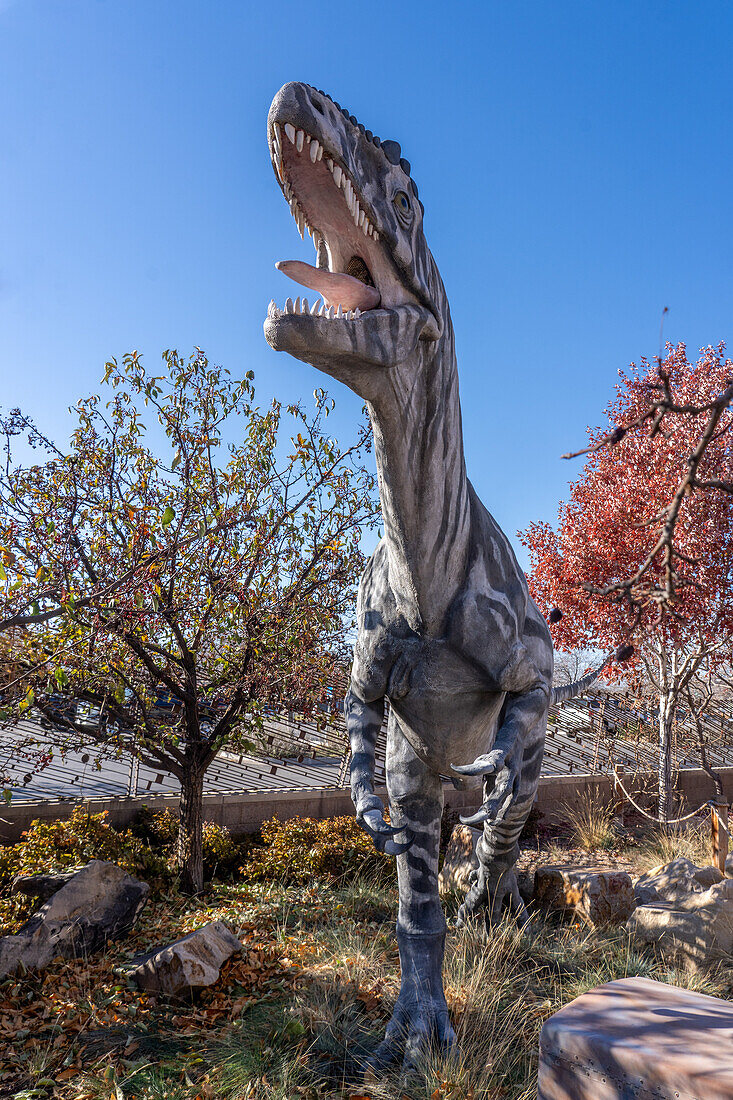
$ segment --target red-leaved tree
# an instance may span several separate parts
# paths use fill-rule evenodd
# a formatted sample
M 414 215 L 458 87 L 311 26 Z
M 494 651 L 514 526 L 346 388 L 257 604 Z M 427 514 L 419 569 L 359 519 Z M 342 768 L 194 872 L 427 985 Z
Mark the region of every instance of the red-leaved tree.
M 589 431 L 590 452 L 581 475 L 570 487 L 570 499 L 560 504 L 557 528 L 538 521 L 519 534 L 531 558 L 530 589 L 545 613 L 558 606 L 564 616 L 551 627 L 558 650 L 593 647 L 604 649 L 633 641 L 636 655 L 619 675 L 629 675 L 629 670 L 647 678 L 659 697 L 659 818 L 668 820 L 672 777 L 672 739 L 674 716 L 681 699 L 686 698 L 699 679 L 709 680 L 716 667 L 730 661 L 733 632 L 733 498 L 711 486 L 685 494 L 675 518 L 674 541 L 659 541 L 659 527 L 705 428 L 705 416 L 681 413 L 667 419 L 658 431 L 644 418 L 658 385 L 659 369 L 645 360 L 621 374 L 616 397 L 606 409 L 609 424 Z M 712 402 L 731 382 L 733 363 L 724 356 L 724 346 L 704 348 L 696 364 L 688 361 L 685 345 L 669 346 L 662 365 L 679 405 L 700 408 Z M 733 412 L 726 406 L 700 460 L 696 475 L 702 484 L 733 480 Z M 644 598 L 617 583 L 633 577 L 652 553 L 652 562 L 645 571 Z M 674 571 L 674 602 L 669 602 L 667 581 L 671 566 Z M 612 433 L 614 446 L 593 447 Z

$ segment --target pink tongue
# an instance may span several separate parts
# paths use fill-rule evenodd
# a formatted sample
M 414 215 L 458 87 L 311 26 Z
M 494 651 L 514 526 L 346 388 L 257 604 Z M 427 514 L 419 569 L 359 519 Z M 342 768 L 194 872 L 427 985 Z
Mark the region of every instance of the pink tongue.
M 337 307 L 339 304 L 344 312 L 357 309 L 364 311 L 376 308 L 380 301 L 380 294 L 376 289 L 347 274 L 329 272 L 300 261 L 280 261 L 275 264 L 276 268 L 300 284 L 310 288 L 321 294 L 327 306 Z

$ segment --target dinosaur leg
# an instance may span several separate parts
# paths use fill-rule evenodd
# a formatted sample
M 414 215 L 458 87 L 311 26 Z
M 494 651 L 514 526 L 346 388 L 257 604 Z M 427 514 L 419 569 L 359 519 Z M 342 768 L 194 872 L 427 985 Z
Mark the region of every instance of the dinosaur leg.
M 520 736 L 506 756 L 499 773 L 490 772 L 484 779 L 484 803 L 480 812 L 466 822 L 484 821 L 483 835 L 477 846 L 479 866 L 457 918 L 458 927 L 479 909 L 485 907 L 488 922 L 499 918 L 504 907 L 508 907 L 524 923 L 528 918 L 518 890 L 514 868 L 519 853 L 518 839 L 532 807 L 539 779 L 544 748 L 547 713 L 546 693 L 544 705 L 532 725 L 527 721 L 531 714 L 526 695 L 508 700 L 505 723 L 501 726 L 500 735 L 508 724 L 516 728 L 516 717 L 511 713 L 518 703 L 522 706 L 521 724 L 526 724 Z M 488 808 L 492 814 L 487 821 L 484 811 Z
M 372 1068 L 378 1071 L 401 1059 L 405 1070 L 413 1068 L 432 1046 L 448 1051 L 455 1049 L 455 1034 L 451 1026 L 442 983 L 442 968 L 446 927 L 438 893 L 438 859 L 443 798 L 440 778 L 419 759 L 403 734 L 392 711 L 388 729 L 387 778 L 391 817 L 396 824 L 406 826 L 414 838 L 409 850 L 397 856 L 399 895 L 397 934 L 401 968 L 401 990 L 384 1039 L 372 1059 Z

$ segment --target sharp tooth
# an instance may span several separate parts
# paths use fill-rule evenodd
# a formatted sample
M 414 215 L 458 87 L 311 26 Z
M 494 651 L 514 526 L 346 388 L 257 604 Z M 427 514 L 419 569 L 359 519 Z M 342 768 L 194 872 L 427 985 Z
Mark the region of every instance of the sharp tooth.
M 379 233 L 374 228 L 372 236 L 375 241 L 379 241 Z
M 334 315 L 338 318 L 344 317 L 343 316 L 342 310 L 341 308 L 341 304 L 339 303 L 337 307 L 336 314 Z
M 296 139 L 296 135 L 295 128 L 290 123 L 286 123 L 284 127 L 285 132 L 287 136 L 291 143 L 295 143 Z
M 332 315 L 332 309 L 330 306 L 325 309 L 324 314 L 324 315 L 327 319 L 331 319 Z
M 323 156 L 323 147 L 319 145 L 318 147 L 318 151 L 317 158 L 319 162 L 322 160 Z
M 360 227 L 364 225 L 366 220 L 366 216 L 364 211 L 362 210 L 359 214 L 359 223 Z
M 354 216 L 355 224 L 359 224 L 360 205 L 358 200 L 355 200 L 353 206 L 353 212 Z
M 333 173 L 334 169 L 334 164 L 332 159 L 331 158 L 327 158 L 326 162 L 328 168 L 331 173 Z
M 312 163 L 315 163 L 318 156 L 318 152 L 320 147 L 318 142 L 314 138 L 310 144 L 309 154 L 311 159 Z
M 302 300 L 302 314 L 309 314 L 310 310 L 308 301 L 305 297 Z
M 293 304 L 292 299 L 289 297 L 285 300 L 284 311 L 287 315 L 288 314 L 293 312 Z
M 311 315 L 315 316 L 319 315 L 322 307 L 322 302 L 318 299 L 313 305 L 311 309 Z
M 364 221 L 361 227 L 364 234 L 366 236 L 368 235 L 367 228 L 367 223 L 368 222 Z
M 301 238 L 304 239 L 304 234 L 305 220 L 304 216 L 300 210 L 298 210 L 297 225 Z
M 358 307 L 354 312 L 354 319 L 358 319 L 361 315 L 361 311 Z
M 294 304 L 294 308 L 293 312 L 296 314 L 300 314 L 301 310 L 301 301 L 300 297 L 296 297 Z
M 340 166 L 336 165 L 333 169 L 333 175 L 334 181 L 338 187 L 340 187 L 343 173 Z
M 305 135 L 303 130 L 298 130 L 296 136 L 296 148 L 299 153 L 302 152 L 304 141 Z
M 346 315 L 346 320 L 352 320 L 353 318 L 353 311 L 348 311 Z
M 271 299 L 269 303 L 267 313 L 268 317 L 270 317 L 274 314 L 275 308 L 275 302 Z

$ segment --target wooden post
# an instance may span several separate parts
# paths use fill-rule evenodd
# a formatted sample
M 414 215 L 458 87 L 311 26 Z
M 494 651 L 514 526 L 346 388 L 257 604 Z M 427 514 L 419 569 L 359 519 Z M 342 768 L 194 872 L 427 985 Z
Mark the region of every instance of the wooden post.
M 725 875 L 725 866 L 729 848 L 729 805 L 723 800 L 716 800 L 711 806 L 711 825 L 712 863 Z

